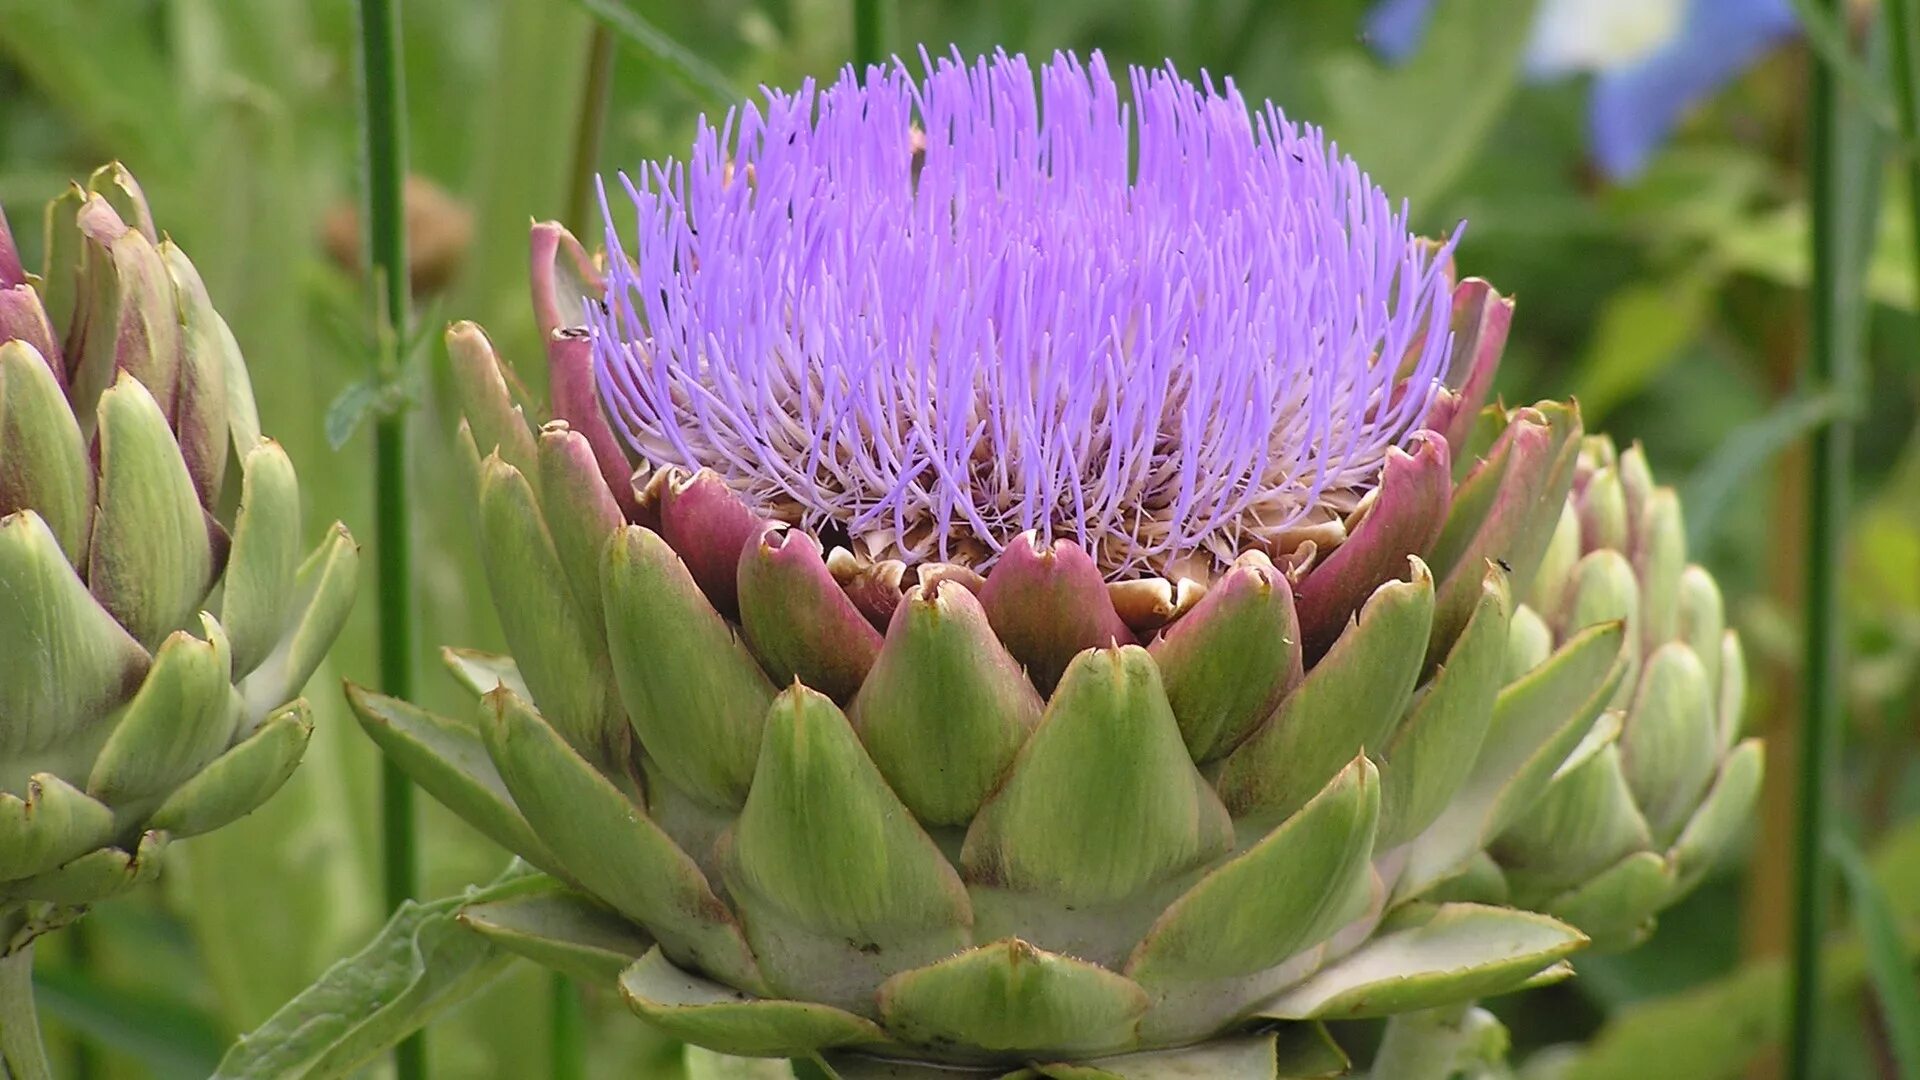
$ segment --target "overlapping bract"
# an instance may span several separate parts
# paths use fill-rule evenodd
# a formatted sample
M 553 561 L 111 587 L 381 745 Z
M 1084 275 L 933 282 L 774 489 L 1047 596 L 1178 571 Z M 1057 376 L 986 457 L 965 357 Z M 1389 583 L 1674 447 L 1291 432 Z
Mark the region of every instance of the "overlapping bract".
M 337 634 L 353 596 L 357 551 L 339 524 L 303 561 L 299 493 L 291 462 L 277 444 L 261 435 L 244 360 L 189 259 L 156 229 L 143 194 L 128 172 L 114 164 L 73 187 L 48 208 L 45 269 L 36 277 L 25 273 L 4 219 L 0 219 L 0 663 L 0 953 L 151 875 L 168 838 L 208 831 L 250 811 L 276 791 L 298 762 L 311 731 L 300 689 Z
M 599 409 L 575 299 L 598 289 L 595 266 L 563 229 L 535 228 L 534 302 L 548 346 L 553 421 L 530 427 L 482 331 L 468 323 L 450 330 L 486 573 L 514 659 L 450 650 L 453 672 L 480 697 L 475 720 L 441 717 L 356 689 L 353 701 L 367 729 L 430 793 L 556 879 L 545 894 L 468 911 L 470 925 L 539 960 L 620 985 L 636 1011 L 686 1040 L 741 1055 L 811 1055 L 846 1076 L 912 1076 L 930 1061 L 1019 1076 L 1316 1076 L 1328 1050 L 1301 1021 L 1400 1012 L 1498 993 L 1557 976 L 1585 936 L 1556 919 L 1504 906 L 1434 900 L 1484 876 L 1487 849 L 1550 798 L 1643 655 L 1616 611 L 1564 613 L 1542 655 L 1513 659 L 1541 617 L 1516 604 L 1539 574 L 1565 576 L 1557 533 L 1570 492 L 1596 490 L 1572 407 L 1483 408 L 1512 308 L 1480 281 L 1454 290 L 1455 372 L 1407 450 L 1390 450 L 1375 491 L 1332 529 L 1278 559 L 1250 551 L 1212 581 L 1106 580 L 1077 545 L 1015 536 L 986 576 L 946 563 L 875 563 L 756 513 L 711 472 L 633 469 Z

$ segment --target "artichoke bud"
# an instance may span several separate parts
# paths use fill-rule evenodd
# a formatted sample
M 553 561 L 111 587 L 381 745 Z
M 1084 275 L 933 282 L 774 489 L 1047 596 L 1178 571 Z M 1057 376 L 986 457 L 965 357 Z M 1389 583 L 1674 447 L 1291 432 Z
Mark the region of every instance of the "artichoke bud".
M 1675 492 L 1655 485 L 1640 446 L 1619 453 L 1603 436 L 1586 440 L 1568 513 L 1578 512 L 1578 537 L 1563 524 L 1531 593 L 1551 615 L 1545 622 L 1556 639 L 1598 623 L 1622 619 L 1629 628 L 1624 648 L 1628 668 L 1610 704 L 1621 720 L 1610 729 L 1595 729 L 1594 747 L 1563 764 L 1533 812 L 1499 837 L 1493 851 L 1510 878 L 1514 899 L 1572 919 L 1606 948 L 1631 944 L 1647 932 L 1655 915 L 1697 883 L 1730 842 L 1751 806 L 1760 770 L 1759 749 L 1736 748 L 1744 685 L 1738 638 L 1728 629 L 1720 590 L 1706 570 L 1686 563 L 1684 525 Z M 1538 645 L 1515 643 L 1516 662 L 1534 659 Z
M 297 479 L 281 448 L 261 437 L 243 359 L 187 255 L 161 238 L 140 186 L 124 168 L 112 164 L 54 201 L 47 213 L 46 265 L 37 279 L 23 272 L 4 224 L 0 224 L 0 593 L 19 601 L 0 608 L 0 863 L 0 916 L 20 903 L 30 926 L 45 927 L 156 874 L 167 838 L 211 830 L 250 811 L 276 791 L 298 761 L 311 729 L 297 695 L 339 630 L 354 591 L 355 549 L 339 526 L 303 565 Z M 237 507 L 219 500 L 231 454 L 243 475 Z

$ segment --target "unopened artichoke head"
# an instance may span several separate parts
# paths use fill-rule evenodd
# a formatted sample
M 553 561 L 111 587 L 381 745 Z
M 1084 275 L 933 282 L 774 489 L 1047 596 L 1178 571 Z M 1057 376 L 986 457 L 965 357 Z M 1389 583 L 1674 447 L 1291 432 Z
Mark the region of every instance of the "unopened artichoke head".
M 1520 678 L 1568 633 L 1598 622 L 1619 620 L 1626 626 L 1625 675 L 1601 722 L 1560 769 L 1538 805 L 1500 837 L 1491 849 L 1514 901 L 1580 925 L 1603 948 L 1633 945 L 1652 928 L 1654 916 L 1696 887 L 1738 840 L 1759 793 L 1764 755 L 1759 739 L 1740 739 L 1746 674 L 1739 638 L 1728 626 L 1721 593 L 1708 571 L 1688 563 L 1680 503 L 1672 489 L 1657 486 L 1641 447 L 1619 452 L 1609 439 L 1594 435 L 1583 448 L 1573 488 L 1544 560 L 1516 614 L 1509 677 Z
M 534 227 L 532 295 L 547 354 L 549 403 L 517 402 L 490 339 L 472 323 L 449 330 L 482 557 L 512 657 L 450 649 L 451 669 L 478 696 L 472 717 L 441 717 L 365 691 L 352 694 L 366 729 L 430 792 L 550 877 L 524 895 L 467 909 L 467 923 L 532 957 L 619 987 L 637 1013 L 683 1039 L 734 1055 L 803 1057 L 838 1076 L 1305 1077 L 1344 1067 L 1317 1022 L 1442 1006 L 1558 978 L 1586 936 L 1560 919 L 1500 904 L 1440 900 L 1547 788 L 1614 698 L 1627 671 L 1621 621 L 1569 628 L 1509 686 L 1515 605 L 1546 555 L 1580 466 L 1578 410 L 1555 401 L 1512 410 L 1486 404 L 1513 308 L 1483 281 L 1455 279 L 1451 246 L 1414 235 L 1403 210 L 1313 128 L 1162 68 L 1114 78 L 1101 59 L 954 56 L 765 96 L 701 131 L 687 160 L 608 180 L 603 259 L 554 224 Z
M 337 523 L 308 551 L 294 469 L 280 445 L 262 436 L 242 354 L 188 257 L 159 231 L 132 175 L 117 165 L 102 168 L 49 206 L 42 273 L 27 275 L 4 219 L 0 219 L 0 954 L 156 872 L 166 840 L 214 829 L 263 803 L 293 771 L 311 731 L 300 689 L 339 630 L 354 591 L 357 548 Z

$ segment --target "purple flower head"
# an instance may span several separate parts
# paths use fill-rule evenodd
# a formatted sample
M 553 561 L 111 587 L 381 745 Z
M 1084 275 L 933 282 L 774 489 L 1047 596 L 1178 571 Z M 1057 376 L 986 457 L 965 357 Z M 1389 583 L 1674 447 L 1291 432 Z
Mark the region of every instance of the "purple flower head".
M 1110 577 L 1224 563 L 1251 546 L 1275 550 L 1290 530 L 1346 512 L 1375 484 L 1388 451 L 1417 427 L 1448 364 L 1449 253 L 1415 236 L 1397 206 L 1313 127 L 1294 124 L 1269 103 L 1251 112 L 1230 81 L 1190 83 L 1172 70 L 1130 70 L 1126 97 L 1101 58 L 1058 54 L 1036 73 L 1023 56 L 929 59 L 919 79 L 902 63 L 789 94 L 772 90 L 699 132 L 689 161 L 649 165 L 623 183 L 638 225 L 626 245 L 608 213 L 609 278 L 604 306 L 590 305 L 597 377 L 615 427 L 652 464 L 710 468 L 762 509 L 883 557 L 987 563 L 1020 532 L 1078 541 Z

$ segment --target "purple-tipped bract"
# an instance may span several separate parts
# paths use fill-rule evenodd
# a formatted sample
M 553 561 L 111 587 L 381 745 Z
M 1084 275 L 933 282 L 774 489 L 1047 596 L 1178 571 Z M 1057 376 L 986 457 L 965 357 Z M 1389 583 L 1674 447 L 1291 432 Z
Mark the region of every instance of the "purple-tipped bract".
M 789 94 L 773 90 L 700 131 L 690 161 L 650 165 L 623 184 L 632 205 L 609 208 L 606 304 L 589 305 L 599 386 L 616 429 L 651 464 L 710 468 L 762 510 L 882 557 L 987 564 L 1023 531 L 1079 542 L 1109 578 L 1195 566 L 1218 570 L 1247 548 L 1278 549 L 1292 528 L 1350 510 L 1423 417 L 1449 359 L 1447 253 L 1413 235 L 1401 210 L 1315 128 L 1291 123 L 1271 103 L 1251 111 L 1231 82 L 1191 84 L 1171 70 L 1131 70 L 1127 100 L 1099 56 L 1057 55 L 1035 74 L 1024 57 L 923 60 L 924 77 L 899 64 Z

